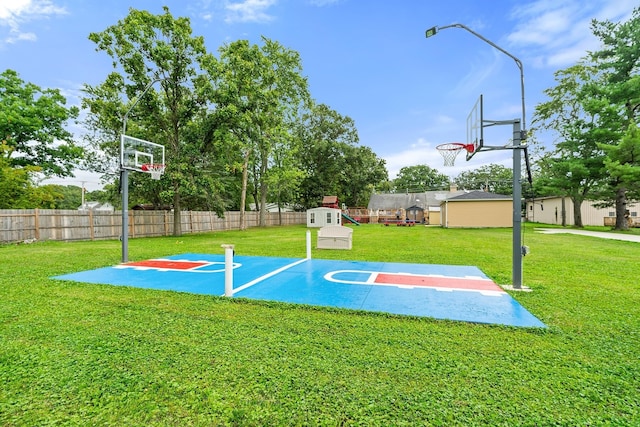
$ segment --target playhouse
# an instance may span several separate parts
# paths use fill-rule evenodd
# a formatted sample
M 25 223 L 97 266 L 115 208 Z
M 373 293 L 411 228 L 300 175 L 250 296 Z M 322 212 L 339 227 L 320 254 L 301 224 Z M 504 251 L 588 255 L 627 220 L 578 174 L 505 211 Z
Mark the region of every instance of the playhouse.
M 338 225 L 342 225 L 342 212 L 339 207 L 338 196 L 324 196 L 322 202 L 322 206 L 317 208 L 307 210 L 307 227 L 321 227 Z
M 325 207 L 320 207 L 307 210 L 307 227 L 312 228 L 317 228 L 321 227 L 328 226 L 342 225 L 341 218 L 341 210 L 333 208 Z

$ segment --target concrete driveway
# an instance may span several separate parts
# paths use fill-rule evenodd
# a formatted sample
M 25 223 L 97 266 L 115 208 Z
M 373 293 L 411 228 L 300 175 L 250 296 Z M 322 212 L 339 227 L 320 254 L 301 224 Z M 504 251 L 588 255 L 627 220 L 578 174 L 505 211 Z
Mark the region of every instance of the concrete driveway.
M 575 234 L 588 236 L 601 238 L 618 240 L 635 242 L 640 243 L 640 235 L 635 235 L 618 233 L 608 232 L 600 232 L 583 230 L 562 228 L 535 228 L 534 231 L 546 234 Z

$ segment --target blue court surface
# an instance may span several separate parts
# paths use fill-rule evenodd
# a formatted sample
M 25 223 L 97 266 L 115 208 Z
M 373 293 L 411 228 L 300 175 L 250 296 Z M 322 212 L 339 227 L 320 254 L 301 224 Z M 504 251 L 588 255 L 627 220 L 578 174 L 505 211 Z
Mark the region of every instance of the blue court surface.
M 443 265 L 326 260 L 244 256 L 235 256 L 233 274 L 234 297 L 323 306 L 461 321 L 527 327 L 547 327 L 542 323 L 476 267 Z M 157 259 L 135 262 L 54 277 L 54 279 L 214 295 L 224 295 L 224 255 L 212 254 L 182 254 Z

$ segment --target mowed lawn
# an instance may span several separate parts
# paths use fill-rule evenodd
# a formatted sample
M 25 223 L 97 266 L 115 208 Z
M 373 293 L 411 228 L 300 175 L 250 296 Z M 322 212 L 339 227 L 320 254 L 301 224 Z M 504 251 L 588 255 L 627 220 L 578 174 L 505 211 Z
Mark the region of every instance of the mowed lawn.
M 534 232 L 532 224 L 525 224 L 524 242 L 532 251 L 524 260 L 524 283 L 534 291 L 510 294 L 550 328 L 532 329 L 466 323 L 131 288 L 50 280 L 52 276 L 118 264 L 122 253 L 119 241 L 53 242 L 0 246 L 0 426 L 76 425 L 107 426 L 430 426 L 640 426 L 640 244 L 565 234 L 546 235 Z M 441 264 L 476 265 L 499 285 L 511 283 L 511 229 L 442 229 L 438 227 L 389 227 L 365 225 L 354 228 L 352 251 L 313 250 L 313 258 Z M 183 253 L 223 253 L 222 243 L 236 244 L 236 253 L 245 255 L 305 257 L 305 226 L 290 226 L 161 238 L 129 240 L 129 258 L 133 261 Z

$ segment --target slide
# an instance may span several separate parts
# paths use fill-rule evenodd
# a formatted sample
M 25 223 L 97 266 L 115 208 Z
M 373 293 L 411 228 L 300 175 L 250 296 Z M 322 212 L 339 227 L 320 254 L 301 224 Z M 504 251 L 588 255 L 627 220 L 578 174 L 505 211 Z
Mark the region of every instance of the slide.
M 354 224 L 359 226 L 361 224 L 358 221 L 348 215 L 344 213 L 342 213 L 342 217 Z

